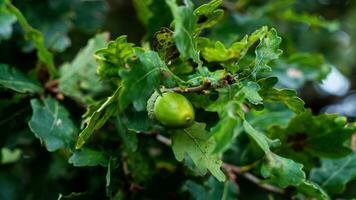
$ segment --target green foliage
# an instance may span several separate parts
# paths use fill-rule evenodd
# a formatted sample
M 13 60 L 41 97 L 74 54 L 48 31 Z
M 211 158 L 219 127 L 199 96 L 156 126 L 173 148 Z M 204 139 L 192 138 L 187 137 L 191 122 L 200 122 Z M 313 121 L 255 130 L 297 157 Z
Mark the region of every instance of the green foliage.
M 356 153 L 354 152 L 349 155 L 343 158 L 334 160 L 328 159 L 323 159 L 320 168 L 314 168 L 311 172 L 310 179 L 317 183 L 329 193 L 332 194 L 338 194 L 342 193 L 345 189 L 347 183 L 351 181 L 356 179 L 356 170 L 355 166 L 356 162 Z
M 87 46 L 82 49 L 71 63 L 66 63 L 61 66 L 60 71 L 59 87 L 64 94 L 68 96 L 72 97 L 79 101 L 83 103 L 88 103 L 93 98 L 87 99 L 83 99 L 83 96 L 89 96 L 88 93 L 92 93 L 94 95 L 104 89 L 103 88 L 96 73 L 96 64 L 95 60 L 92 55 L 98 49 L 104 47 L 107 40 L 107 36 L 104 32 L 104 34 L 100 34 L 88 41 Z
M 199 64 L 201 63 L 198 52 L 196 48 L 196 43 L 193 37 L 193 32 L 196 28 L 197 18 L 195 14 L 194 16 L 193 9 L 193 5 L 190 0 L 187 0 L 183 6 L 177 5 L 176 0 L 166 0 L 167 5 L 169 6 L 172 12 L 174 19 L 174 35 L 173 35 L 177 48 L 181 54 L 185 58 L 191 58 L 195 62 Z
M 261 167 L 261 173 L 263 177 L 268 178 L 269 178 L 268 181 L 274 183 L 279 186 L 283 188 L 284 188 L 290 185 L 298 186 L 299 185 L 305 180 L 306 176 L 302 169 L 303 165 L 297 163 L 292 160 L 284 158 L 272 153 L 267 153 L 266 156 L 266 160 Z
M 0 64 L 0 83 L 3 87 L 11 89 L 17 92 L 24 93 L 28 92 L 31 93 L 39 93 L 43 92 L 43 90 L 39 83 L 26 77 L 23 73 L 15 68 L 11 68 L 11 67 L 5 64 Z
M 295 53 L 290 56 L 286 59 L 280 59 L 275 62 L 273 73 L 278 77 L 279 83 L 286 87 L 293 88 L 299 88 L 303 86 L 307 81 L 320 81 L 324 79 L 331 69 L 329 64 L 325 63 L 325 60 L 323 56 L 319 54 L 305 53 Z
M 120 88 L 118 88 L 113 95 L 90 106 L 89 107 L 87 111 L 83 116 L 83 123 L 85 127 L 80 133 L 77 140 L 76 149 L 80 149 L 89 138 L 94 131 L 102 127 L 113 113 L 118 109 L 118 99 Z
M 174 154 L 178 161 L 183 161 L 185 154 L 188 154 L 195 164 L 200 174 L 205 174 L 207 169 L 220 181 L 225 181 L 225 175 L 220 169 L 222 162 L 217 155 L 214 155 L 212 151 L 214 150 L 215 144 L 214 140 L 209 139 L 209 133 L 205 129 L 205 124 L 199 123 L 195 123 L 190 127 L 182 130 L 178 130 L 172 131 L 172 147 Z
M 201 184 L 196 183 L 196 182 L 189 180 L 185 182 L 183 186 L 183 190 L 185 190 L 189 192 L 194 199 L 199 200 L 230 200 L 237 199 L 238 197 L 238 188 L 237 188 L 232 181 L 228 180 L 223 183 L 219 182 L 215 179 L 211 178 L 209 178 L 205 183 Z
M 0 32 L 1 58 L 5 58 L 0 67 L 1 101 L 0 123 L 2 130 L 0 141 L 1 156 L 0 187 L 0 199 L 198 199 L 322 199 L 345 198 L 356 177 L 354 147 L 351 143 L 356 127 L 352 120 L 333 114 L 315 114 L 321 109 L 311 111 L 297 94 L 307 97 L 302 88 L 305 84 L 321 82 L 330 71 L 331 60 L 324 50 L 310 48 L 315 41 L 315 30 L 327 35 L 339 30 L 338 23 L 304 12 L 300 1 L 230 1 L 214 0 L 195 6 L 191 0 L 134 0 L 133 5 L 146 32 L 140 44 L 129 35 L 121 35 L 110 42 L 108 32 L 100 33 L 106 3 L 102 1 L 46 1 L 24 8 L 27 2 L 16 7 L 16 1 L 0 1 Z M 179 127 L 165 125 L 147 111 L 161 94 L 173 93 L 178 106 L 183 99 L 194 107 L 194 123 Z M 165 113 L 164 108 L 155 110 L 155 115 L 174 119 L 184 112 L 175 107 Z M 37 50 L 37 56 L 30 54 L 22 60 L 14 60 L 11 55 L 24 50 L 31 51 L 33 47 Z M 71 44 L 82 44 L 90 35 L 85 47 L 74 46 L 66 51 Z M 30 43 L 21 41 L 21 30 Z M 48 193 L 43 192 L 43 185 L 48 185 Z M 314 39 L 303 41 L 308 36 Z M 20 26 L 13 26 L 17 20 Z M 38 148 L 40 143 L 46 148 Z M 47 5 L 49 10 L 43 13 Z
M 120 36 L 114 41 L 109 42 L 109 43 L 106 48 L 101 49 L 95 52 L 95 55 L 94 55 L 100 65 L 97 68 L 97 72 L 100 78 L 103 80 L 111 78 L 118 78 L 119 72 L 119 71 L 124 69 L 125 68 L 125 64 L 129 58 L 130 59 L 134 54 L 134 52 L 133 48 L 134 44 L 130 43 L 127 42 L 127 36 Z
M 334 115 L 324 114 L 317 116 L 313 116 L 311 112 L 307 111 L 293 118 L 289 123 L 288 127 L 271 127 L 268 132 L 268 135 L 272 138 L 277 138 L 282 141 L 282 145 L 278 151 L 282 154 L 302 163 L 310 169 L 313 164 L 313 158 L 315 157 L 336 158 L 348 155 L 352 150 L 345 144 L 350 138 L 355 129 L 355 127 L 347 125 L 345 118 Z
M 100 165 L 106 167 L 108 163 L 108 159 L 104 153 L 100 151 L 91 150 L 91 149 L 84 148 L 82 149 L 77 151 L 73 153 L 73 155 L 69 158 L 68 163 L 72 164 L 72 165 L 77 167 L 92 166 Z
M 160 77 L 160 70 L 165 67 L 165 63 L 161 60 L 156 52 L 150 51 L 146 52 L 139 48 L 135 48 L 134 51 L 139 60 L 134 61 L 129 64 L 130 67 L 129 70 L 124 70 L 120 71 L 120 76 L 122 80 L 121 84 L 123 89 L 120 92 L 120 99 L 119 104 L 120 110 L 124 110 L 132 101 L 134 106 L 137 111 L 141 111 L 145 110 L 147 101 L 155 89 L 159 89 Z
M 33 113 L 31 119 L 28 124 L 31 130 L 40 141 L 44 144 L 48 151 L 53 151 L 57 150 L 61 148 L 73 148 L 75 141 L 76 128 L 73 123 L 69 116 L 68 111 L 53 98 L 48 97 L 41 102 L 40 100 L 36 99 L 31 99 L 31 105 Z
M 31 26 L 27 21 L 26 19 L 18 9 L 14 6 L 13 6 L 9 0 L 5 0 L 6 7 L 10 13 L 11 13 L 16 16 L 17 19 L 25 33 L 25 38 L 33 42 L 37 51 L 37 56 L 40 62 L 46 66 L 51 77 L 51 78 L 55 78 L 58 76 L 58 72 L 54 65 L 53 55 L 49 52 L 47 48 L 45 47 L 43 34 L 39 31 Z

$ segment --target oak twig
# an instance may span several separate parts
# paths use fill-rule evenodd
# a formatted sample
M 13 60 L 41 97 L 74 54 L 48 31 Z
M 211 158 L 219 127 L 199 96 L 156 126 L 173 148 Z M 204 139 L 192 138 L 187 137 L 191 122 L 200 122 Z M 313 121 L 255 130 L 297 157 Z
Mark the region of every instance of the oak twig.
M 264 190 L 279 194 L 284 194 L 285 192 L 284 190 L 275 186 L 269 184 L 263 183 L 261 182 L 263 181 L 252 174 L 248 172 L 247 173 L 243 173 L 242 176 L 248 180 L 254 183 Z

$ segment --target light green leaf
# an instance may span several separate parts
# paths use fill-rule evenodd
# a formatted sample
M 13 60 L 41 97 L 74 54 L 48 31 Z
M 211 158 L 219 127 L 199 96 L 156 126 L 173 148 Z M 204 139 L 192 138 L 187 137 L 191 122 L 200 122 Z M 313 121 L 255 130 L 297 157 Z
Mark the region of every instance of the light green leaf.
M 288 126 L 289 121 L 296 115 L 291 111 L 285 108 L 279 109 L 274 110 L 274 109 L 265 108 L 264 110 L 260 111 L 251 111 L 247 113 L 246 114 L 246 118 L 253 127 L 258 130 L 265 131 L 269 128 L 273 126 L 279 126 L 284 127 Z
M 318 185 L 317 184 L 310 181 L 305 181 L 298 186 L 297 185 L 297 190 L 302 193 L 306 196 L 309 197 L 313 197 L 319 200 L 329 200 L 330 198 L 326 192 Z
M 275 77 L 270 77 L 266 78 L 263 78 L 258 81 L 258 83 L 261 87 L 261 89 L 259 92 L 260 96 L 262 97 L 264 101 L 276 102 L 280 102 L 284 103 L 287 107 L 297 114 L 299 114 L 305 111 L 304 105 L 304 101 L 298 97 L 296 91 L 291 89 L 278 89 L 273 87 L 278 81 L 279 80 Z
M 243 86 L 242 91 L 245 95 L 245 96 L 249 102 L 255 105 L 262 104 L 263 99 L 261 97 L 258 92 L 260 90 L 260 86 L 257 83 L 253 82 L 248 82 Z
M 256 56 L 255 63 L 256 63 L 254 71 L 257 73 L 261 71 L 265 72 L 266 71 L 271 71 L 271 69 L 268 65 L 269 62 L 276 59 L 281 55 L 283 51 L 279 48 L 279 46 L 282 40 L 277 34 L 276 30 L 274 29 L 270 29 L 266 35 L 262 39 L 255 51 Z
M 127 61 L 134 56 L 134 47 L 133 49 L 134 44 L 127 42 L 127 35 L 122 35 L 124 36 L 120 36 L 114 41 L 109 42 L 106 48 L 100 49 L 96 51 L 94 55 L 99 65 L 97 69 L 97 72 L 100 78 L 100 79 L 104 80 L 108 79 L 113 78 L 119 79 L 119 71 L 125 69 Z
M 280 187 L 284 188 L 290 185 L 297 186 L 301 184 L 305 180 L 306 176 L 303 170 L 302 171 L 303 165 L 295 162 L 293 160 L 281 157 L 271 152 L 270 152 L 266 154 L 265 160 L 262 165 L 261 168 L 261 173 L 264 178 L 268 178 L 267 181 L 276 184 Z
M 42 102 L 37 99 L 31 99 L 31 105 L 33 113 L 31 118 L 28 124 L 29 124 L 30 129 L 39 140 L 46 146 L 47 150 L 51 152 L 57 150 L 61 148 L 72 148 L 74 144 L 75 140 L 76 132 L 76 128 L 73 123 L 69 116 L 68 111 L 62 106 L 53 98 L 47 97 Z
M 163 61 L 162 61 L 157 53 L 153 51 L 145 51 L 140 48 L 135 48 L 134 52 L 137 55 L 138 59 L 130 63 L 130 67 L 128 70 L 124 70 L 120 72 L 122 90 L 120 92 L 120 99 L 119 103 L 121 112 L 132 102 L 137 111 L 142 111 L 146 109 L 146 103 L 149 98 L 155 89 L 159 89 L 160 79 L 160 70 L 167 67 Z
M 88 41 L 87 45 L 78 53 L 74 60 L 70 63 L 66 63 L 60 67 L 60 73 L 59 86 L 62 92 L 66 95 L 74 98 L 78 101 L 86 103 L 91 99 L 92 95 L 103 90 L 103 88 L 96 73 L 96 63 L 94 57 L 92 56 L 97 49 L 104 47 L 108 38 L 107 33 L 103 33 L 97 35 Z
M 224 15 L 224 11 L 222 9 L 218 9 L 222 2 L 222 0 L 213 0 L 208 3 L 201 5 L 201 6 L 194 10 L 194 15 L 196 16 L 197 20 L 197 26 L 195 31 L 195 35 L 199 35 L 200 31 L 206 28 L 210 28 L 216 24 L 222 19 Z
M 103 152 L 90 149 L 86 148 L 84 148 L 77 151 L 75 151 L 69 159 L 68 162 L 74 166 L 76 167 L 93 166 L 102 165 L 100 166 L 106 167 L 108 163 L 108 159 L 107 157 Z
M 243 125 L 244 129 L 249 136 L 249 137 L 253 139 L 263 151 L 267 154 L 271 152 L 270 147 L 275 147 L 280 145 L 280 141 L 278 139 L 272 140 L 265 135 L 265 134 L 260 132 L 255 129 L 245 120 L 243 123 Z
M 21 157 L 22 153 L 21 149 L 16 148 L 12 150 L 7 148 L 1 148 L 1 157 L 0 164 L 5 164 L 17 162 Z
M 323 188 L 331 194 L 338 194 L 342 193 L 345 189 L 347 183 L 353 180 L 356 180 L 356 152 L 353 153 L 343 158 L 334 160 L 328 159 L 322 159 L 320 168 L 315 168 L 311 171 L 310 178 L 313 181 L 319 184 Z
M 174 26 L 175 24 L 174 33 L 174 39 L 177 47 L 182 56 L 186 58 L 191 58 L 195 62 L 199 64 L 201 63 L 194 38 L 193 37 L 193 33 L 196 27 L 197 19 L 193 12 L 193 5 L 190 0 L 185 0 L 185 5 L 181 6 L 177 6 L 176 0 L 166 0 L 166 2 L 170 8 L 174 18 Z
M 209 133 L 205 129 L 205 124 L 201 123 L 194 123 L 191 127 L 184 129 L 172 130 L 172 148 L 175 156 L 178 161 L 182 161 L 186 154 L 192 159 L 198 170 L 201 174 L 205 174 L 207 170 L 220 181 L 224 181 L 225 177 L 224 173 L 220 169 L 222 162 L 217 155 L 212 154 L 215 147 L 215 142 L 211 137 L 209 140 Z
M 226 104 L 227 105 L 229 101 L 231 101 L 235 100 L 236 96 L 236 95 L 240 90 L 241 89 L 239 85 L 237 84 L 231 84 L 233 85 L 229 85 L 226 87 L 218 89 L 219 95 L 218 99 L 214 101 L 208 106 L 206 110 L 208 111 L 221 113 L 225 112 L 226 108 Z M 240 99 L 237 100 L 240 101 Z
M 56 200 L 72 200 L 85 199 L 89 198 L 90 195 L 86 192 L 82 192 L 76 193 L 77 192 L 73 192 L 67 195 L 64 195 L 60 193 L 58 196 L 58 199 Z
M 4 64 L 0 64 L 0 83 L 3 87 L 8 88 L 21 93 L 27 93 L 25 92 L 36 93 L 41 93 L 44 91 L 43 90 L 39 83 L 26 77 L 23 73 L 15 68 L 9 67 L 8 65 Z
M 90 106 L 89 107 L 87 111 L 84 115 L 83 123 L 85 124 L 85 128 L 81 131 L 78 137 L 76 145 L 76 149 L 80 149 L 85 143 L 89 138 L 95 130 L 97 130 L 103 126 L 112 114 L 118 110 L 118 100 L 120 88 L 118 88 L 114 93 L 113 95 L 104 100 L 100 101 L 94 105 Z
M 258 41 L 263 39 L 268 32 L 268 28 L 264 26 L 249 35 L 247 35 L 240 41 L 235 42 L 228 48 L 225 47 L 224 44 L 219 41 L 215 42 L 211 41 L 207 38 L 199 38 L 198 48 L 201 50 L 203 57 L 209 62 L 237 62 L 245 56 L 248 51 L 250 47 Z M 229 69 L 233 72 L 237 72 L 237 69 Z

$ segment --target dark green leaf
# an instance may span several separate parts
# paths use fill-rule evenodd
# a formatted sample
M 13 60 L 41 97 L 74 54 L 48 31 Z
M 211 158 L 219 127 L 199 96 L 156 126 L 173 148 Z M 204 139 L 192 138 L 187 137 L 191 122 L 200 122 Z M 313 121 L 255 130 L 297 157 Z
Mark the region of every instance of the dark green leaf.
M 130 69 L 121 71 L 120 76 L 122 79 L 121 85 L 122 89 L 120 92 L 120 99 L 119 103 L 121 112 L 132 102 L 137 111 L 142 111 L 146 109 L 146 103 L 149 98 L 155 89 L 159 89 L 160 79 L 160 70 L 167 67 L 163 61 L 162 61 L 157 53 L 153 51 L 145 51 L 139 48 L 135 48 L 134 52 L 137 55 L 138 59 L 130 63 Z
M 137 14 L 140 20 L 145 26 L 147 32 L 146 33 L 146 38 L 150 39 L 151 37 L 152 39 L 153 34 L 161 29 L 161 27 L 168 27 L 171 22 L 173 18 L 168 6 L 165 2 L 165 0 L 133 0 L 133 3 L 135 7 L 136 11 Z
M 127 130 L 128 119 L 122 114 L 121 114 L 117 116 L 115 125 L 116 125 L 118 133 L 123 141 L 126 149 L 133 152 L 136 151 L 137 147 L 138 140 L 135 133 L 131 131 Z
M 338 194 L 342 193 L 345 189 L 347 183 L 351 181 L 356 179 L 356 152 L 354 152 L 349 155 L 343 158 L 334 160 L 328 159 L 323 159 L 320 168 L 315 168 L 311 171 L 310 178 L 313 181 L 319 184 L 323 188 L 331 194 Z
M 152 46 L 154 51 L 157 51 L 161 58 L 166 62 L 168 62 L 178 57 L 179 57 L 179 53 L 176 47 L 173 36 L 173 31 L 169 30 L 171 29 L 165 28 L 164 27 L 159 30 L 161 31 L 156 32 L 153 37 Z
M 193 33 L 196 27 L 197 19 L 193 12 L 193 5 L 190 0 L 185 1 L 186 4 L 182 6 L 178 6 L 175 0 L 166 0 L 166 2 L 170 8 L 172 13 L 174 17 L 174 23 L 175 27 L 174 30 L 174 39 L 177 47 L 182 56 L 186 58 L 191 58 L 195 62 L 199 64 L 201 63 L 198 52 L 196 49 L 196 45 L 195 41 L 193 37 Z
M 73 123 L 71 119 L 69 118 L 69 114 L 65 107 L 61 106 L 55 99 L 48 97 L 41 102 L 40 100 L 34 99 L 31 100 L 31 105 L 33 112 L 31 119 L 28 124 L 31 130 L 38 139 L 46 146 L 47 150 L 52 152 L 61 148 L 72 148 L 75 142 L 76 128 Z
M 0 64 L 0 83 L 3 87 L 11 89 L 21 93 L 27 93 L 25 92 L 35 93 L 39 93 L 43 92 L 43 90 L 39 83 L 28 78 L 20 71 L 15 68 L 12 68 L 5 64 Z
M 310 111 L 307 111 L 297 116 L 292 119 L 287 127 L 273 127 L 268 131 L 268 135 L 272 138 L 278 138 L 282 141 L 282 145 L 278 151 L 279 153 L 304 164 L 309 169 L 313 163 L 313 157 L 321 157 L 336 158 L 347 155 L 352 151 L 344 145 L 346 141 L 350 139 L 351 135 L 355 130 L 355 128 L 346 125 L 346 119 L 336 115 L 322 114 L 314 117 Z
M 90 149 L 86 148 L 84 148 L 77 151 L 75 151 L 69 159 L 68 162 L 74 166 L 79 167 L 89 166 L 93 166 L 102 165 L 100 166 L 106 167 L 108 162 L 108 158 L 107 157 L 103 152 Z
M 96 50 L 105 46 L 108 36 L 105 32 L 104 34 L 99 34 L 88 41 L 87 46 L 82 49 L 71 63 L 66 63 L 60 67 L 60 73 L 59 86 L 61 90 L 65 95 L 70 96 L 83 103 L 88 103 L 88 99 L 92 99 L 90 94 L 103 90 L 103 88 L 96 73 L 96 63 L 94 57 L 92 56 Z
M 195 182 L 189 180 L 185 182 L 183 186 L 183 190 L 185 190 L 189 192 L 192 198 L 192 199 L 199 200 L 236 200 L 238 196 L 238 190 L 237 185 L 236 185 L 230 180 L 228 180 L 222 183 L 211 177 L 202 185 L 201 185 Z
M 52 53 L 50 53 L 46 47 L 45 47 L 43 34 L 39 31 L 31 26 L 23 15 L 16 7 L 12 5 L 10 1 L 6 1 L 6 4 L 8 11 L 15 15 L 17 19 L 25 33 L 25 38 L 33 42 L 37 50 L 37 56 L 40 62 L 42 62 L 46 66 L 51 77 L 52 78 L 54 78 L 58 76 L 58 72 L 56 68 L 55 67 Z

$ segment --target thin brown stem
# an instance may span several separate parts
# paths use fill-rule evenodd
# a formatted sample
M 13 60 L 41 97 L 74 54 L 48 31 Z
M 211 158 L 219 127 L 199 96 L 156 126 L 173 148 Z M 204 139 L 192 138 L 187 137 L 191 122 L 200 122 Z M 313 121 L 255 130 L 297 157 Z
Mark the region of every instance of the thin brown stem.
M 243 166 L 236 166 L 228 163 L 224 163 L 222 164 L 222 168 L 223 168 L 227 171 L 231 171 L 237 174 L 240 174 L 245 173 L 249 171 L 256 166 L 258 162 L 255 162 L 249 165 Z
M 285 192 L 284 190 L 275 186 L 268 184 L 262 183 L 262 180 L 258 178 L 252 174 L 247 172 L 248 173 L 243 173 L 242 176 L 248 180 L 256 184 L 257 185 L 261 188 L 267 191 L 279 194 L 284 194 Z
M 168 138 L 159 134 L 156 134 L 156 139 L 160 142 L 168 146 L 171 146 L 172 145 L 172 141 Z

